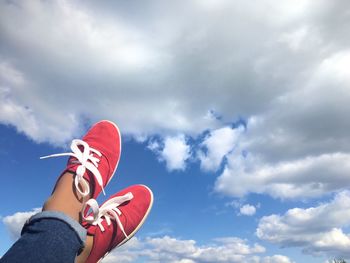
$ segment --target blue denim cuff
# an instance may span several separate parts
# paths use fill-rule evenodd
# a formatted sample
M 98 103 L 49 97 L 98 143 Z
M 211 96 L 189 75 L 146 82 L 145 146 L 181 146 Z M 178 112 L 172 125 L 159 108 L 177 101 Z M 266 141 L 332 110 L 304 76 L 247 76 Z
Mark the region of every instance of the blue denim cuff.
M 54 211 L 44 211 L 34 215 L 30 218 L 27 220 L 26 224 L 42 219 L 48 219 L 50 218 L 59 220 L 64 222 L 73 229 L 84 245 L 86 240 L 87 234 L 87 230 L 83 227 L 75 220 L 62 212 Z

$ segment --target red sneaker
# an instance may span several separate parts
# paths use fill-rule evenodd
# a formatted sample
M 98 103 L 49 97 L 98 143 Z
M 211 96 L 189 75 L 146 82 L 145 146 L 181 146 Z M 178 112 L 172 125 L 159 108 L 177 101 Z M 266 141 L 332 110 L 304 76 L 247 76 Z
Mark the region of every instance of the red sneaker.
M 68 161 L 67 166 L 61 175 L 67 172 L 75 173 L 75 185 L 78 192 L 85 197 L 89 195 L 93 198 L 96 198 L 99 194 L 110 181 L 114 174 L 119 162 L 121 151 L 121 136 L 118 128 L 114 123 L 104 120 L 94 124 L 81 140 L 77 139 L 74 139 L 71 144 L 72 153 L 65 153 L 57 154 L 41 157 L 41 159 L 60 156 L 71 156 Z
M 85 206 L 90 206 L 93 212 L 91 215 L 84 219 L 91 224 L 87 226 L 88 235 L 93 235 L 94 239 L 93 246 L 89 256 L 86 261 L 86 263 L 95 263 L 101 260 L 113 249 L 120 246 L 128 241 L 139 229 L 143 224 L 147 217 L 151 209 L 153 202 L 153 195 L 151 190 L 147 187 L 143 185 L 134 185 L 123 190 L 114 195 L 98 208 L 96 200 L 90 199 Z

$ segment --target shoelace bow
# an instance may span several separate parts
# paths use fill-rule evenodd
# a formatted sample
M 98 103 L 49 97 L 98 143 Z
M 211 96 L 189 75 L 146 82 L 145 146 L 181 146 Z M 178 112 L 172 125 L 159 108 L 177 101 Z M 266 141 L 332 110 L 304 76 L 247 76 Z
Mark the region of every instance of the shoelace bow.
M 105 196 L 105 192 L 104 190 L 102 177 L 98 169 L 97 169 L 100 159 L 94 156 L 94 153 L 100 157 L 103 156 L 98 150 L 94 149 L 88 145 L 85 141 L 78 139 L 74 139 L 71 144 L 72 153 L 64 153 L 54 154 L 46 156 L 40 157 L 40 159 L 44 159 L 53 157 L 66 156 L 71 156 L 77 159 L 76 163 L 80 163 L 76 170 L 76 175 L 74 180 L 77 191 L 84 197 L 90 194 L 90 189 L 89 184 L 83 177 L 87 169 L 94 175 L 97 182 L 101 187 Z M 79 183 L 83 189 L 83 191 L 80 190 Z M 82 150 L 77 146 L 83 146 Z
M 111 220 L 114 219 L 126 238 L 129 239 L 128 235 L 126 233 L 119 217 L 123 214 L 118 207 L 122 204 L 133 199 L 133 193 L 129 192 L 122 196 L 117 196 L 110 199 L 106 202 L 100 207 L 95 199 L 91 199 L 86 202 L 84 206 L 82 211 L 86 211 L 88 205 L 92 211 L 92 215 L 88 216 L 83 215 L 84 220 L 89 223 L 93 225 L 98 225 L 103 233 L 105 229 L 102 223 L 105 218 L 108 226 L 111 224 Z

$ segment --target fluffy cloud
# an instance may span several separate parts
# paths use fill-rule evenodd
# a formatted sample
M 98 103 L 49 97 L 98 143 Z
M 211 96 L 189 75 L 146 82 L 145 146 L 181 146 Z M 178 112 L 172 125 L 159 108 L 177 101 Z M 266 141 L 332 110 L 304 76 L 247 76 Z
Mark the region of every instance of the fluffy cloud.
M 27 212 L 18 212 L 12 215 L 6 216 L 2 218 L 2 221 L 5 225 L 9 232 L 12 239 L 15 240 L 19 238 L 23 226 L 26 220 L 30 218 L 33 215 L 41 211 L 41 209 L 40 208 L 36 208 L 31 211 Z
M 122 246 L 115 250 L 106 257 L 103 261 L 107 263 L 121 263 L 123 262 L 128 263 L 133 262 L 141 255 L 137 252 L 139 252 L 143 249 L 144 245 L 142 241 L 136 237 L 134 237 L 131 239 L 126 243 Z
M 134 237 L 124 245 L 115 250 L 103 260 L 108 263 L 127 262 L 134 262 L 140 258 L 146 258 L 147 262 L 188 263 L 228 262 L 232 263 L 237 262 L 267 263 L 278 262 L 290 262 L 287 257 L 278 255 L 263 257 L 258 256 L 266 252 L 265 248 L 258 244 L 251 244 L 246 240 L 235 237 L 226 237 L 214 239 L 210 244 L 204 245 L 198 245 L 195 240 L 185 240 L 173 238 L 168 236 L 142 239 Z M 12 215 L 2 218 L 3 222 L 8 229 L 11 236 L 15 241 L 19 237 L 21 229 L 24 223 L 28 218 L 42 209 L 36 208 L 28 212 L 18 212 Z M 273 261 L 281 258 L 282 261 Z
M 329 255 L 342 256 L 350 259 L 350 254 L 348 249 L 350 244 L 350 235 L 343 232 L 343 228 L 349 226 L 350 218 L 350 192 L 344 191 L 335 196 L 331 202 L 322 204 L 318 206 L 305 209 L 298 208 L 290 209 L 283 215 L 272 215 L 264 217 L 260 220 L 256 233 L 259 238 L 286 247 L 302 247 L 304 252 L 314 254 L 318 254 L 323 253 Z
M 256 212 L 256 207 L 252 205 L 248 204 L 246 204 L 241 207 L 240 208 L 240 214 L 243 215 L 251 216 L 255 214 Z
M 45 121 L 38 119 L 39 116 L 25 103 L 18 102 L 12 95 L 13 91 L 16 90 L 23 92 L 31 88 L 31 84 L 26 80 L 22 73 L 6 62 L 0 62 L 0 122 L 4 124 L 10 124 L 16 126 L 17 130 L 24 133 L 33 139 L 38 142 L 50 141 L 55 144 L 63 143 L 67 138 L 72 137 L 78 133 L 77 127 L 75 125 L 77 120 L 74 114 L 68 113 L 64 116 L 59 114 L 55 115 L 50 112 L 42 112 L 39 114 L 47 116 L 40 116 L 45 119 Z M 64 129 L 65 125 L 72 127 L 68 129 Z M 57 127 L 62 124 L 61 128 Z
M 36 124 L 35 128 L 55 125 L 56 130 L 66 130 L 65 136 L 60 136 L 47 130 L 38 135 L 30 129 L 24 127 L 20 120 L 7 117 L 1 121 L 10 123 L 37 141 L 46 140 L 53 142 L 60 142 L 74 134 L 87 119 L 92 121 L 103 118 L 111 119 L 119 123 L 124 132 L 134 134 L 162 133 L 162 131 L 176 131 L 193 132 L 215 126 L 216 120 L 208 115 L 209 105 L 192 105 L 185 73 L 177 72 L 177 65 L 182 64 L 180 55 L 176 55 L 171 37 L 165 32 L 172 31 L 171 25 L 173 20 L 167 21 L 154 21 L 155 15 L 145 13 L 144 22 L 148 22 L 149 28 L 133 24 L 132 20 L 125 21 L 121 14 L 115 13 L 113 17 L 106 14 L 109 8 L 107 5 L 104 13 L 95 12 L 96 8 L 86 5 L 64 1 L 22 3 L 14 1 L 1 3 L 1 61 L 17 72 L 24 81 L 16 84 L 2 82 L 2 93 L 6 91 L 6 98 L 11 102 L 12 110 L 22 107 Z M 168 28 L 164 31 L 160 26 Z M 173 73 L 180 76 L 174 78 Z M 173 10 L 163 10 L 168 13 Z M 175 94 L 172 90 L 179 90 Z M 68 115 L 70 120 L 65 121 Z
M 186 139 L 184 135 L 181 135 L 173 137 L 166 137 L 163 142 L 159 142 L 156 140 L 150 141 L 147 147 L 152 151 L 156 153 L 161 161 L 165 161 L 168 171 L 177 170 L 184 170 L 186 167 L 186 162 L 190 157 L 190 151 L 191 151 L 190 147 L 187 143 Z
M 350 65 L 350 50 L 344 50 L 329 55 L 312 68 L 303 81 L 303 87 L 296 89 L 276 98 L 273 102 L 269 111 L 252 117 L 248 120 L 247 131 L 240 142 L 241 146 L 249 155 L 237 158 L 237 154 L 228 157 L 229 161 L 220 177 L 216 183 L 216 190 L 235 196 L 240 196 L 251 192 L 266 193 L 279 198 L 293 198 L 316 197 L 350 186 L 350 169 L 349 165 L 350 139 L 347 131 L 350 127 L 348 123 L 343 121 L 350 112 L 349 105 L 345 102 L 350 99 L 350 77 L 345 73 Z
M 253 5 L 244 1 L 237 3 L 225 1 L 180 1 L 168 4 L 155 0 L 148 3 L 139 3 L 136 8 L 130 3 L 106 3 L 97 5 L 91 1 L 77 2 L 63 1 L 35 2 L 7 1 L 1 3 L 1 59 L 22 75 L 23 82 L 18 85 L 4 85 L 8 88 L 6 97 L 14 109 L 20 107 L 31 116 L 39 131 L 43 127 L 51 127 L 37 135 L 17 118 L 3 117 L 2 122 L 10 123 L 36 140 L 48 140 L 52 142 L 60 142 L 76 134 L 85 120 L 92 121 L 103 118 L 109 118 L 119 123 L 125 133 L 146 134 L 176 132 L 195 134 L 224 125 L 216 119 L 208 117 L 208 111 L 214 109 L 222 115 L 222 122 L 231 121 L 242 116 L 246 117 L 275 111 L 276 100 L 295 90 L 302 92 L 308 81 L 307 76 L 314 74 L 314 66 L 323 63 L 337 51 L 346 49 L 347 34 L 340 34 L 348 31 L 344 19 L 347 2 L 305 1 L 300 5 L 288 0 L 277 4 L 268 0 Z M 296 112 L 294 116 L 303 121 L 309 117 Z M 52 133 L 53 130 L 61 130 L 64 126 L 65 134 Z M 328 22 L 334 15 L 339 18 L 332 23 Z M 304 97 L 299 101 L 302 106 L 308 100 Z M 182 13 L 182 20 L 178 20 L 178 13 Z M 316 92 L 316 100 L 322 92 Z M 70 116 L 67 124 L 65 116 Z
M 340 120 L 350 111 L 346 102 L 350 97 L 350 77 L 345 73 L 350 64 L 350 50 L 339 51 L 321 60 L 319 64 L 315 66 L 305 80 L 303 88 L 297 89 L 289 92 L 277 98 L 272 106 L 272 111 L 261 114 L 251 118 L 250 125 L 245 143 L 248 150 L 263 157 L 265 161 L 270 162 L 285 160 L 295 159 L 301 156 L 317 156 L 324 153 L 345 152 L 349 152 L 349 142 L 347 133 L 345 131 L 350 128 L 349 124 Z
M 350 153 L 349 122 L 344 121 L 349 116 L 350 82 L 347 70 L 350 66 L 350 52 L 348 48 L 348 27 L 346 11 L 350 4 L 345 1 L 304 1 L 298 4 L 290 0 L 278 3 L 265 0 L 256 5 L 245 2 L 215 1 L 179 1 L 169 4 L 154 0 L 147 4 L 141 3 L 136 7 L 128 3 L 120 4 L 106 3 L 97 5 L 91 2 L 47 1 L 5 1 L 0 4 L 1 43 L 0 54 L 0 122 L 12 125 L 35 140 L 59 144 L 79 134 L 87 123 L 106 118 L 116 121 L 123 132 L 143 139 L 156 134 L 168 138 L 177 133 L 195 137 L 209 130 L 209 134 L 201 143 L 203 148 L 198 155 L 202 169 L 216 171 L 224 157 L 236 147 L 236 142 L 258 162 L 253 169 L 244 159 L 238 168 L 230 160 L 216 185 L 217 191 L 232 195 L 239 195 L 251 192 L 263 192 L 282 198 L 316 196 L 339 189 L 345 178 L 334 184 L 326 182 L 324 171 L 319 178 L 316 173 L 323 169 L 320 160 L 327 156 L 339 169 L 327 169 L 329 179 L 350 173 L 344 159 L 338 155 Z M 243 117 L 249 121 L 244 136 L 237 136 L 236 131 L 228 128 L 227 124 Z M 285 178 L 285 165 L 298 165 L 304 163 L 301 173 L 311 178 L 302 186 L 295 166 L 289 173 L 296 173 Z M 168 169 L 183 169 L 184 154 L 168 165 Z M 258 177 L 256 181 L 250 179 L 254 176 L 247 176 L 250 186 L 244 176 L 248 173 Z M 242 191 L 229 190 L 242 183 Z M 268 174 L 265 178 L 259 177 L 261 168 Z M 163 159 L 168 160 L 170 151 L 164 151 Z M 182 13 L 182 20 L 178 19 L 177 13 Z
M 191 146 L 187 145 L 186 140 L 184 136 L 179 136 L 177 137 L 166 137 L 164 141 L 164 147 L 161 153 L 161 157 L 166 161 L 167 167 L 170 170 L 180 169 L 181 170 L 185 169 L 185 162 L 190 156 L 190 147 Z
M 276 255 L 272 256 L 269 256 L 264 258 L 261 263 L 292 263 L 292 262 L 288 257 L 281 255 Z
M 350 154 L 344 153 L 335 153 L 333 154 L 324 154 L 319 156 L 313 157 L 312 156 L 292 161 L 280 162 L 276 164 L 267 164 L 251 155 L 245 157 L 234 155 L 228 156 L 228 163 L 223 172 L 217 179 L 215 187 L 217 191 L 222 192 L 228 195 L 240 197 L 251 192 L 260 193 L 265 193 L 277 198 L 294 198 L 317 197 L 330 192 L 336 191 L 345 187 L 350 186 Z
M 189 143 L 184 135 L 172 136 L 167 136 L 163 139 L 152 139 L 148 141 L 147 148 L 155 153 L 160 161 L 165 161 L 167 167 L 169 171 L 176 170 L 184 170 L 186 167 L 186 161 L 191 158 L 200 162 L 201 169 L 205 171 L 215 171 L 219 169 L 223 161 L 229 153 L 233 151 L 237 143 L 239 135 L 243 132 L 244 128 L 241 126 L 237 128 L 225 127 L 213 130 L 207 133 L 202 142 L 200 139 L 198 143 Z M 191 155 L 196 152 L 196 158 Z
M 350 58 L 347 16 L 348 1 L 305 1 L 297 4 L 291 0 L 276 3 L 270 0 L 261 1 L 258 5 L 243 1 L 177 1 L 171 4 L 154 0 L 146 4 L 116 3 L 109 2 L 97 5 L 92 1 L 77 2 L 65 1 L 5 1 L 0 3 L 0 123 L 10 124 L 36 141 L 60 144 L 80 134 L 86 124 L 106 118 L 117 122 L 124 134 L 131 134 L 137 139 L 161 135 L 170 148 L 164 148 L 162 159 L 167 161 L 168 169 L 183 169 L 188 150 L 183 142 L 179 159 L 169 160 L 172 148 L 171 137 L 178 133 L 196 139 L 207 130 L 209 135 L 200 142 L 202 147 L 198 154 L 202 169 L 216 171 L 224 158 L 230 159 L 216 185 L 216 190 L 225 194 L 239 196 L 250 192 L 267 193 L 280 198 L 311 197 L 338 190 L 341 185 L 349 186 L 349 169 L 345 162 L 350 151 L 349 124 L 346 120 L 350 112 L 350 79 L 347 73 L 350 66 Z M 226 125 L 243 117 L 248 123 L 244 136 L 237 136 L 237 130 L 230 130 Z M 318 176 L 324 167 L 322 159 L 337 168 L 328 168 Z M 239 157 L 240 151 L 232 152 L 237 146 L 249 156 Z M 301 175 L 308 175 L 305 184 L 301 182 Z M 333 185 L 325 178 L 338 178 Z M 237 185 L 242 185 L 242 189 L 237 191 Z
M 233 150 L 237 143 L 239 135 L 243 132 L 243 126 L 239 126 L 241 127 L 235 129 L 230 127 L 225 127 L 211 131 L 204 139 L 201 145 L 205 150 L 198 150 L 198 157 L 201 163 L 201 168 L 207 171 L 216 171 L 220 166 L 224 157 Z
M 128 247 L 128 245 L 114 251 L 106 257 L 105 261 L 110 263 L 119 262 L 132 262 L 137 258 L 141 258 L 141 257 L 149 262 L 186 263 L 199 263 L 222 262 L 249 262 L 254 263 L 291 262 L 287 257 L 279 255 L 260 257 L 259 254 L 265 253 L 265 248 L 257 244 L 251 245 L 245 240 L 233 237 L 219 238 L 214 240 L 208 245 L 198 246 L 194 240 L 182 240 L 167 236 L 154 238 L 149 238 L 142 240 L 138 239 Z M 126 259 L 126 261 L 121 261 L 120 258 Z M 282 261 L 275 261 L 279 259 Z

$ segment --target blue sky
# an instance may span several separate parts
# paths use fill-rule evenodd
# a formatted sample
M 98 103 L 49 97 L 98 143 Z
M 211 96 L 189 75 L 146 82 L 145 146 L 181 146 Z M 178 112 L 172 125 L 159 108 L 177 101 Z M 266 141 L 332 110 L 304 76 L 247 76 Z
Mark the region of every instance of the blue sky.
M 347 120 L 350 113 L 350 93 L 349 6 L 348 1 L 278 1 L 264 0 L 258 2 L 218 0 L 164 1 L 90 1 L 0 1 L 0 148 L 1 176 L 3 188 L 1 192 L 0 254 L 4 253 L 16 238 L 24 220 L 40 207 L 48 196 L 65 163 L 65 158 L 39 160 L 40 156 L 67 151 L 70 141 L 83 135 L 90 125 L 102 119 L 109 119 L 117 123 L 123 135 L 122 157 L 117 173 L 106 190 L 109 195 L 131 184 L 144 183 L 155 192 L 155 205 L 144 227 L 134 239 L 108 257 L 104 262 L 168 262 L 172 263 L 233 262 L 281 263 L 300 262 L 324 262 L 335 257 L 350 259 L 349 247 L 350 197 L 350 124 Z

